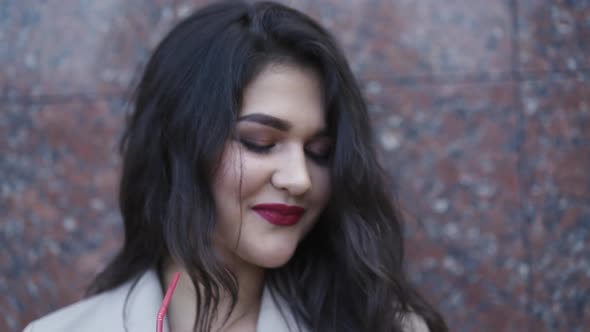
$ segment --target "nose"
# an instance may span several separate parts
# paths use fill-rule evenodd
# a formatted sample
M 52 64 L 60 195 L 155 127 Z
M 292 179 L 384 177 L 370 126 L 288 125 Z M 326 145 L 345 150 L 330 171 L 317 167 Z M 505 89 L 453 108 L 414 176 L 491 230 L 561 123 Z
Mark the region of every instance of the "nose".
M 307 192 L 311 187 L 311 182 L 310 175 L 308 170 L 306 157 L 303 150 L 294 148 L 289 152 L 283 156 L 280 157 L 283 159 L 277 162 L 277 167 L 273 173 L 271 181 L 274 186 L 279 189 L 288 191 L 292 196 L 299 196 Z

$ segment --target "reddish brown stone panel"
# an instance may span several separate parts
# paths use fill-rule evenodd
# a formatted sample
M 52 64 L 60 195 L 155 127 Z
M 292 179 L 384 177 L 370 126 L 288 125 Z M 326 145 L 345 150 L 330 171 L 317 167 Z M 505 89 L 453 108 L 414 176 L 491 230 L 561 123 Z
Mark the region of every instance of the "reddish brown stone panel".
M 375 2 L 371 9 L 366 28 L 358 40 L 358 56 L 354 57 L 360 62 L 359 67 L 365 75 L 384 75 L 412 80 L 412 77 L 434 77 L 446 79 L 453 77 L 504 77 L 510 70 L 511 41 L 512 31 L 509 1 L 462 0 L 458 1 L 439 1 L 435 0 L 423 1 L 391 1 L 384 0 Z
M 4 314 L 0 321 L 0 331 L 19 331 L 31 320 L 79 299 L 90 280 L 119 245 L 121 226 L 116 202 L 117 170 L 118 160 L 115 149 L 123 118 L 123 103 L 118 100 L 101 99 L 94 101 L 76 101 L 47 105 L 2 105 L 0 122 L 0 149 L 2 153 L 0 160 L 1 185 L 0 228 L 0 311 Z
M 128 91 L 130 83 L 136 78 L 137 68 L 146 61 L 150 51 L 175 20 L 176 12 L 173 0 L 88 1 L 68 0 L 51 1 L 29 0 L 19 1 L 11 0 L 2 2 L 2 18 L 0 22 L 0 44 L 11 47 L 0 47 L 0 99 L 17 100 L 49 95 L 77 95 L 118 94 Z
M 506 76 L 511 71 L 512 33 L 511 8 L 508 0 L 494 1 L 477 0 L 445 1 L 429 0 L 425 1 L 389 0 L 310 1 L 286 1 L 280 1 L 289 4 L 310 14 L 331 30 L 335 36 L 342 44 L 351 61 L 353 69 L 363 81 L 368 79 L 407 81 L 477 77 L 497 78 Z
M 519 69 L 524 72 L 533 73 L 539 72 L 564 71 L 575 72 L 581 70 L 590 71 L 590 2 L 582 0 L 563 1 L 557 0 L 517 0 L 518 33 L 517 38 L 520 50 L 519 59 Z
M 590 233 L 590 107 L 590 80 L 577 80 L 524 82 L 522 86 L 524 107 L 526 118 L 526 146 L 529 188 L 527 198 L 527 207 L 530 218 L 529 234 L 532 253 L 532 275 L 534 331 L 585 331 L 590 325 Z
M 120 94 L 128 91 L 132 82 L 137 78 L 137 69 L 144 64 L 152 49 L 173 24 L 196 8 L 213 1 L 210 0 L 164 0 L 98 1 L 84 2 L 73 0 L 45 1 L 43 0 L 7 1 L 3 5 L 3 17 L 0 21 L 0 42 L 11 45 L 0 49 L 0 99 L 17 100 L 43 96 Z M 354 70 L 362 76 L 383 75 L 402 79 L 447 74 L 463 76 L 499 76 L 509 71 L 511 48 L 510 38 L 511 30 L 508 0 L 490 2 L 485 0 L 448 2 L 430 1 L 336 1 L 282 0 L 282 2 L 308 13 L 316 18 L 336 36 L 351 59 Z
M 521 207 L 522 200 L 518 169 L 518 149 L 519 119 L 514 84 L 457 84 L 410 86 L 385 85 L 380 93 L 371 95 L 372 115 L 384 163 L 397 184 L 396 189 L 401 205 L 407 216 L 408 264 L 410 275 L 433 303 L 443 311 L 452 331 L 525 331 L 530 323 L 527 306 L 530 300 L 527 291 L 530 268 L 523 240 L 525 224 Z

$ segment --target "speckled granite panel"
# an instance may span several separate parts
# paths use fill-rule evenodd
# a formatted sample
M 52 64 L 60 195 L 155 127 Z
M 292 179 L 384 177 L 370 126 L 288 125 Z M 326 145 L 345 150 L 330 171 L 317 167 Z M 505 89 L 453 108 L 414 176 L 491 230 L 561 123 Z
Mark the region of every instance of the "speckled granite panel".
M 0 47 L 0 99 L 14 100 L 24 96 L 87 94 L 117 93 L 128 88 L 129 82 L 135 79 L 135 73 L 138 65 L 144 62 L 149 55 L 149 51 L 167 30 L 177 16 L 173 0 L 127 0 L 91 1 L 69 0 L 50 1 L 30 0 L 7 0 L 0 3 L 0 44 L 11 47 Z
M 521 331 L 526 329 L 529 322 L 526 306 L 529 300 L 526 290 L 529 268 L 522 240 L 523 223 L 517 165 L 518 157 L 515 143 L 518 133 L 518 113 L 512 84 L 449 84 L 445 85 L 406 87 L 386 85 L 380 93 L 372 95 L 372 116 L 377 128 L 377 137 L 382 148 L 384 164 L 396 180 L 400 201 L 407 216 L 409 270 L 412 277 L 430 299 L 443 311 L 452 331 Z
M 348 1 L 282 1 L 291 4 L 310 14 L 331 30 L 340 41 L 350 59 L 353 69 L 361 79 L 368 77 L 376 77 L 406 81 L 430 79 L 446 75 L 457 77 L 505 77 L 510 70 L 511 38 L 512 31 L 509 0 L 496 1 L 476 0 L 445 1 L 431 0 L 414 1 L 410 0 L 350 0 Z
M 0 48 L 0 98 L 13 100 L 25 96 L 117 93 L 128 88 L 129 84 L 135 77 L 136 69 L 145 62 L 150 50 L 175 21 L 189 14 L 193 8 L 211 2 L 211 0 L 167 0 L 97 1 L 61 0 L 57 3 L 36 0 L 18 1 L 3 1 L 0 23 L 0 42 L 10 43 L 12 47 Z M 482 0 L 445 3 L 436 0 L 424 1 L 333 1 L 283 1 L 309 13 L 335 33 L 352 59 L 355 70 L 360 73 L 379 73 L 396 77 L 430 76 L 445 73 L 498 75 L 509 70 L 510 50 L 510 18 L 506 0 L 491 2 Z
M 518 8 L 518 39 L 520 47 L 520 53 L 519 57 L 521 70 L 532 72 L 557 70 L 562 71 L 590 70 L 590 2 L 586 0 L 570 0 L 566 1 L 554 0 L 517 0 Z
M 535 322 L 534 331 L 588 331 L 590 324 L 590 237 L 590 79 L 549 82 L 529 82 L 523 84 L 527 128 L 526 133 L 526 150 L 529 170 L 528 211 L 530 218 L 529 231 L 533 265 L 532 269 L 534 300 L 533 311 Z
M 393 77 L 405 80 L 432 78 L 439 78 L 444 75 L 459 76 L 475 76 L 497 77 L 504 76 L 510 70 L 511 34 L 510 15 L 508 1 L 463 0 L 459 1 L 441 1 L 435 0 L 423 1 L 401 0 L 396 1 L 380 0 L 367 7 L 365 25 L 358 35 L 353 53 L 354 63 L 363 75 L 379 75 L 383 77 Z
M 78 299 L 90 279 L 119 244 L 120 218 L 116 207 L 117 159 L 114 151 L 122 120 L 122 102 L 115 100 L 102 99 L 95 101 L 78 101 L 49 105 L 0 105 L 0 149 L 2 153 L 0 160 L 1 187 L 0 226 L 0 310 L 3 314 L 0 320 L 0 331 L 20 331 L 29 321 Z

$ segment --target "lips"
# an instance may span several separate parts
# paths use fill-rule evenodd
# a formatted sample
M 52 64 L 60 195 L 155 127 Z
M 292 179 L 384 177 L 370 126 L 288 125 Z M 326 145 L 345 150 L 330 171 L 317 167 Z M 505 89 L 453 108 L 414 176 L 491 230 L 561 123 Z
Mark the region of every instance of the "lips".
M 287 226 L 294 225 L 299 222 L 305 210 L 304 208 L 297 206 L 292 206 L 281 204 L 260 204 L 253 207 L 253 210 L 270 223 L 276 225 L 283 226 Z

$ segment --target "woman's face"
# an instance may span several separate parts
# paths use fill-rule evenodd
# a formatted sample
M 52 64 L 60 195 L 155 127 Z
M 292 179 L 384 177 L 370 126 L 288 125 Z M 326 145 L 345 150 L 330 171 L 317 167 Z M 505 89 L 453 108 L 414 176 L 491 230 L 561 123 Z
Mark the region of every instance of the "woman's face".
M 247 264 L 268 268 L 281 266 L 291 258 L 298 244 L 317 221 L 319 215 L 326 205 L 330 195 L 330 158 L 332 141 L 327 135 L 320 79 L 314 71 L 292 65 L 273 64 L 265 68 L 244 91 L 242 108 L 235 130 L 236 135 L 226 145 L 221 162 L 221 166 L 215 177 L 213 188 L 218 219 L 214 242 L 225 257 L 237 258 Z

